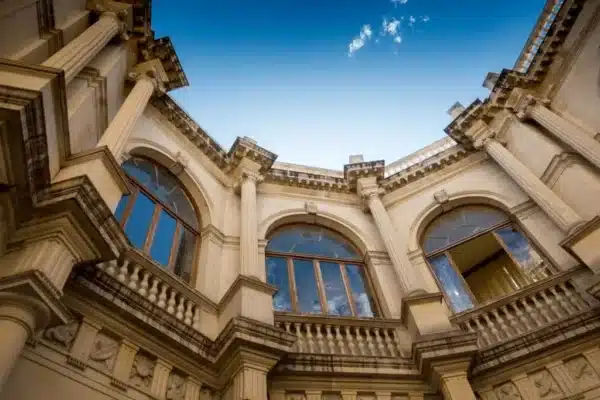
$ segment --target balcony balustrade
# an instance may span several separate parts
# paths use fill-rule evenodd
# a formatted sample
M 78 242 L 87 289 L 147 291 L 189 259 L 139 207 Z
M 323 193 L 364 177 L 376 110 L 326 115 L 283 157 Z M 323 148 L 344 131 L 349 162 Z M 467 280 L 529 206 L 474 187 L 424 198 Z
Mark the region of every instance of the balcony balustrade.
M 479 332 L 479 347 L 488 347 L 534 331 L 543 327 L 574 316 L 586 311 L 593 307 L 594 299 L 589 299 L 580 293 L 577 289 L 573 279 L 577 274 L 582 273 L 582 269 L 575 269 L 558 274 L 502 298 L 456 315 L 451 320 L 467 332 Z
M 291 351 L 295 353 L 333 355 L 365 356 L 378 357 L 392 357 L 407 356 L 411 350 L 406 346 L 411 342 L 407 332 L 402 328 L 399 320 L 363 319 L 318 316 L 294 315 L 277 313 L 275 325 L 298 337 Z

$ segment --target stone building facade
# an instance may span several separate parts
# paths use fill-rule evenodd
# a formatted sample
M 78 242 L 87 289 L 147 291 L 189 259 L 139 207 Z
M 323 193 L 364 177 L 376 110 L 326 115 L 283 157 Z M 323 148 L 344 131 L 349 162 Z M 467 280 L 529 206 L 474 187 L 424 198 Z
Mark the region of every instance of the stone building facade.
M 466 107 L 454 105 L 447 138 L 389 165 L 355 156 L 339 171 L 285 163 L 249 138 L 238 138 L 229 150 L 220 147 L 167 93 L 188 84 L 170 39 L 153 36 L 149 0 L 3 0 L 0 9 L 0 399 L 316 400 L 320 399 L 435 400 L 600 399 L 600 57 L 600 0 L 549 0 L 514 67 L 485 78 L 491 95 Z

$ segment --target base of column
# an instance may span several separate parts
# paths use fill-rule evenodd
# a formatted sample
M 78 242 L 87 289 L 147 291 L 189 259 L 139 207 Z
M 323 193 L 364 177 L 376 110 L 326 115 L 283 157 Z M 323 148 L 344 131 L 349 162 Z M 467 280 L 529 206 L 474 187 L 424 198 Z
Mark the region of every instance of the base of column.
M 230 320 L 236 317 L 243 317 L 263 323 L 274 325 L 274 315 L 272 305 L 272 296 L 277 292 L 276 288 L 259 280 L 258 278 L 239 275 L 223 297 L 219 304 L 219 331 L 223 330 Z
M 443 302 L 443 294 L 439 293 L 418 293 L 402 298 L 402 304 L 401 319 L 408 330 L 414 338 L 424 335 L 434 334 L 447 331 L 456 330 L 450 322 L 447 308 Z
M 115 158 L 106 146 L 102 146 L 70 156 L 58 173 L 51 181 L 58 182 L 86 174 L 112 212 L 114 212 L 122 196 L 130 193 L 128 181 Z
M 559 244 L 574 257 L 590 268 L 595 274 L 600 275 L 600 216 L 596 216 L 567 237 Z

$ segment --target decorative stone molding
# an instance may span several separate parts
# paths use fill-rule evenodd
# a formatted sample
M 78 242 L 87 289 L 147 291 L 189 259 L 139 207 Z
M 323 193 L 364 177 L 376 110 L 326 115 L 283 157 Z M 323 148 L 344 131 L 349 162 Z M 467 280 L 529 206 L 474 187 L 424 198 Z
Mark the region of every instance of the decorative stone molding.
M 70 349 L 72 343 L 78 331 L 80 323 L 75 320 L 65 324 L 56 326 L 46 329 L 44 333 L 44 337 L 50 341 L 57 344 L 66 349 Z
M 257 145 L 255 141 L 246 137 L 238 137 L 233 144 L 228 154 L 230 160 L 229 165 L 229 169 L 232 171 L 236 169 L 244 158 L 250 160 L 261 166 L 257 172 L 262 175 L 268 170 L 269 170 L 276 159 L 277 155 Z
M 130 381 L 132 385 L 145 389 L 149 389 L 152 382 L 152 378 L 154 373 L 154 368 L 156 364 L 156 360 L 153 359 L 149 356 L 142 353 L 138 353 L 135 357 L 130 375 Z
M 89 353 L 89 357 L 88 362 L 94 365 L 100 369 L 109 372 L 113 369 L 119 349 L 119 343 L 117 340 L 103 332 L 99 332 L 94 339 L 92 347 Z
M 358 180 L 362 178 L 375 178 L 375 180 L 378 184 L 384 177 L 385 171 L 385 160 L 376 160 L 378 161 L 364 162 L 344 165 L 344 176 L 351 188 L 357 188 Z
M 115 18 L 119 24 L 119 32 L 122 36 L 123 40 L 129 40 L 128 32 L 133 28 L 133 22 L 132 7 L 128 4 L 117 1 L 109 0 L 87 0 L 87 9 L 96 14 L 100 17 L 105 16 L 110 16 Z
M 150 37 L 146 37 L 138 42 L 138 48 L 142 63 L 152 60 L 158 60 L 165 72 L 166 79 L 165 83 L 167 91 L 190 85 L 188 81 L 169 37 L 157 39 Z
M 580 162 L 581 157 L 576 154 L 569 152 L 564 152 L 554 156 L 544 171 L 540 178 L 548 187 L 552 188 L 556 183 L 564 171 L 573 165 Z

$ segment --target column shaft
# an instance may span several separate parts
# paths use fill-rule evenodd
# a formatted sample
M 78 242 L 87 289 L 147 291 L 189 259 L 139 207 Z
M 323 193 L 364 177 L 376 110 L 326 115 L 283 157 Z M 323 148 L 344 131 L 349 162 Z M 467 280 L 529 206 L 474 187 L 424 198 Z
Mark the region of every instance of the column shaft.
M 241 222 L 240 245 L 240 256 L 241 274 L 251 276 L 255 276 L 263 282 L 265 279 L 264 268 L 258 269 L 258 255 L 257 210 L 256 190 L 257 178 L 253 175 L 247 175 L 242 178 L 241 189 Z
M 414 275 L 418 272 L 412 268 L 412 265 L 405 252 L 398 248 L 395 238 L 395 230 L 388 214 L 378 194 L 374 194 L 369 195 L 368 204 L 376 225 L 384 242 L 386 249 L 399 278 L 403 293 L 406 294 L 416 290 L 423 289 L 420 279 Z
M 43 66 L 65 70 L 65 80 L 67 84 L 92 60 L 121 29 L 122 25 L 115 13 L 111 12 L 104 12 L 97 22 L 92 25 L 76 38 L 44 62 Z
M 136 82 L 133 88 L 118 111 L 99 141 L 98 146 L 106 145 L 118 160 L 124 148 L 125 144 L 129 138 L 137 121 L 142 114 L 150 99 L 155 89 L 155 81 L 143 73 Z
M 600 144 L 591 135 L 584 131 L 578 126 L 562 117 L 543 105 L 536 104 L 528 110 L 530 117 L 549 131 L 553 135 L 572 148 L 597 167 L 600 167 Z
M 584 223 L 583 219 L 555 193 L 549 188 L 532 172 L 524 165 L 498 141 L 493 138 L 487 138 L 484 143 L 484 147 L 487 152 L 500 166 L 547 214 L 562 230 L 568 233 L 578 226 Z

